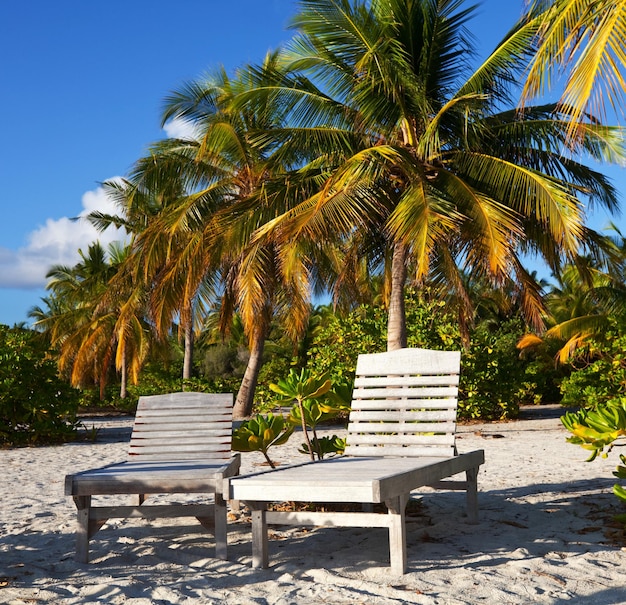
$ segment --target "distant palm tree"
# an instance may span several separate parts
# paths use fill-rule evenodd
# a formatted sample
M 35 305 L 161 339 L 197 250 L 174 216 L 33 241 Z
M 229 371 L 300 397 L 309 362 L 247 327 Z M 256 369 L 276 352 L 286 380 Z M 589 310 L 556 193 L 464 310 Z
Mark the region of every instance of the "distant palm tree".
M 558 361 L 564 363 L 576 355 L 593 339 L 600 339 L 616 325 L 626 326 L 626 240 L 615 226 L 615 236 L 605 238 L 606 256 L 610 262 L 602 264 L 589 257 L 578 258 L 576 263 L 565 266 L 546 295 L 547 321 L 548 329 L 538 335 L 530 333 L 523 337 L 518 345 L 522 349 L 534 348 L 546 340 L 559 341 Z
M 29 315 L 35 319 L 35 328 L 43 330 L 58 353 L 60 370 L 68 373 L 73 386 L 82 387 L 94 383 L 99 385 L 102 398 L 112 366 L 118 369 L 121 378 L 120 397 L 126 398 L 129 373 L 133 383 L 137 381 L 139 371 L 147 356 L 152 338 L 145 314 L 145 299 L 129 279 L 120 276 L 129 248 L 116 244 L 111 244 L 106 252 L 97 241 L 89 246 L 87 253 L 80 251 L 81 260 L 73 267 L 53 266 L 47 275 L 49 281 L 47 287 L 52 293 L 44 301 L 49 309 L 34 308 Z

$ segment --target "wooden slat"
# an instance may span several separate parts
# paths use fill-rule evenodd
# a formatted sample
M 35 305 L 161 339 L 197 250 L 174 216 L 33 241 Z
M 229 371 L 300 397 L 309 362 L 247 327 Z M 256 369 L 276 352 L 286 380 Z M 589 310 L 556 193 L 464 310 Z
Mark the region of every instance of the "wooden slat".
M 357 434 L 397 433 L 398 434 L 427 435 L 435 434 L 444 435 L 453 435 L 455 431 L 455 424 L 447 422 L 443 423 L 407 423 L 389 423 L 382 424 L 362 423 L 352 423 L 349 431 L 350 435 Z
M 418 434 L 412 433 L 404 434 L 400 433 L 388 434 L 380 433 L 370 433 L 366 434 L 360 433 L 352 433 L 350 436 L 350 443 L 354 445 L 360 444 L 383 445 L 400 445 L 404 446 L 433 444 L 432 445 L 454 445 L 454 436 L 443 434 L 439 435 L 435 434 Z
M 357 361 L 356 376 L 381 376 L 386 374 L 391 375 L 395 374 L 400 375 L 408 374 L 407 368 L 416 368 L 420 374 L 458 374 L 460 365 L 460 351 L 435 351 L 424 349 L 401 349 L 375 354 L 360 355 Z
M 185 393 L 180 393 L 141 397 L 139 403 L 128 452 L 129 459 L 135 460 L 144 458 L 152 460 L 178 459 L 219 459 L 228 460 L 231 456 L 232 416 L 232 394 Z
M 146 421 L 159 420 L 162 422 L 187 422 L 191 418 L 197 417 L 199 421 L 219 422 L 220 421 L 229 422 L 229 417 L 223 410 L 207 408 L 203 409 L 195 408 L 169 408 L 145 410 L 136 414 L 136 420 L 141 423 Z
M 203 444 L 209 447 L 213 447 L 214 445 L 225 444 L 229 445 L 231 438 L 228 434 L 217 435 L 207 434 L 201 432 L 181 433 L 176 434 L 176 440 L 162 439 L 149 433 L 141 433 L 135 436 L 135 441 L 139 444 L 145 444 L 158 443 L 165 448 L 175 446 L 181 443 L 196 444 L 201 445 Z
M 353 410 L 435 410 L 439 409 L 444 410 L 452 410 L 456 413 L 457 405 L 457 400 L 454 398 L 442 398 L 440 399 L 375 399 L 369 400 L 361 399 L 352 401 L 351 408 Z
M 114 518 L 141 518 L 154 519 L 161 518 L 206 517 L 212 517 L 214 513 L 214 504 L 173 504 L 171 505 L 129 506 L 110 506 L 94 507 L 91 514 L 91 518 L 95 520 Z
M 457 428 L 454 421 L 456 415 L 454 409 L 447 412 L 436 412 L 436 418 L 433 418 L 433 412 L 428 412 L 431 416 L 425 416 L 426 412 L 422 411 L 402 411 L 378 410 L 372 411 L 352 410 L 350 416 L 351 422 L 383 422 L 392 421 L 401 422 L 407 424 L 412 423 L 414 430 L 425 431 L 433 430 L 424 425 L 432 422 L 440 427 L 447 423 L 449 426 L 449 430 L 453 431 Z
M 421 447 L 414 445 L 408 447 L 389 445 L 383 446 L 376 446 L 357 444 L 353 445 L 351 444 L 346 446 L 345 455 L 352 457 L 379 457 L 383 456 L 390 457 L 404 457 L 417 458 L 429 456 L 440 457 L 453 457 L 455 452 L 453 447 L 447 446 L 431 446 Z
M 211 462 L 223 462 L 229 459 L 222 452 L 213 452 L 209 453 L 205 452 L 196 452 L 198 453 L 185 454 L 184 457 L 180 455 L 174 458 L 172 454 L 164 453 L 160 453 L 148 454 L 142 453 L 138 455 L 132 454 L 127 458 L 131 461 L 137 458 L 149 461 L 159 461 L 168 462 L 182 459 L 191 461 L 195 460 Z
M 147 443 L 138 445 L 132 444 L 128 451 L 133 453 L 158 454 L 169 454 L 172 460 L 177 460 L 176 455 L 187 453 L 209 454 L 212 452 L 221 452 L 225 451 L 225 443 L 216 444 L 197 442 L 179 443 L 163 445 L 162 443 Z
M 355 376 L 354 388 L 369 388 L 378 387 L 382 388 L 397 387 L 443 386 L 458 385 L 459 381 L 459 374 L 431 375 L 422 374 L 418 375 L 404 375 L 364 376 Z
M 400 387 L 388 388 L 373 388 L 369 389 L 355 388 L 352 395 L 353 399 L 418 398 L 435 398 L 456 397 L 458 392 L 458 387 L 452 386 L 435 386 L 429 387 L 428 386 L 416 388 L 404 388 Z
M 187 430 L 196 431 L 213 430 L 223 432 L 227 432 L 228 428 L 232 425 L 231 419 L 227 418 L 215 420 L 210 418 L 206 415 L 200 416 L 196 412 L 194 419 L 177 417 L 154 417 L 143 419 L 135 419 L 134 428 L 135 431 L 146 431 L 161 430 L 170 426 L 174 430 Z
M 405 422 L 379 421 L 371 422 L 366 420 L 363 421 L 351 422 L 349 426 L 349 434 L 373 433 L 390 434 L 402 433 L 420 435 L 426 435 L 434 433 L 439 434 L 454 434 L 455 430 L 455 422 Z
M 444 411 L 427 411 L 421 412 L 419 417 L 415 419 L 421 422 L 455 422 L 456 418 L 456 414 L 454 410 L 448 410 Z M 385 412 L 369 412 L 355 415 L 356 422 L 363 423 L 368 422 L 378 426 L 379 423 L 383 424 L 390 419 L 385 415 L 382 419 L 379 415 Z M 349 419 L 348 432 L 352 430 L 351 426 L 354 425 L 352 415 Z M 416 423 L 416 430 L 419 430 L 419 425 Z M 383 425 L 380 430 L 385 430 Z
M 214 405 L 219 406 L 224 405 L 224 402 L 230 400 L 232 403 L 232 395 L 223 393 L 177 392 L 148 396 L 142 396 L 138 404 L 138 412 L 146 409 L 166 407 L 173 408 L 179 407 L 183 408 L 196 406 L 205 409 Z
M 352 512 L 282 511 L 278 512 L 266 511 L 266 523 L 290 525 L 329 526 L 352 527 L 389 527 L 390 523 L 389 515 L 376 513 Z

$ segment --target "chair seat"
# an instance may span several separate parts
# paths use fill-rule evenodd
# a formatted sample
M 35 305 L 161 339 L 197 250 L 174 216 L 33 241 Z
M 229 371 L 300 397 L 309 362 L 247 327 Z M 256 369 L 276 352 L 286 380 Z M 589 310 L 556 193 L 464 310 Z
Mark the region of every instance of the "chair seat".
M 234 458 L 229 463 L 205 463 L 193 460 L 169 461 L 130 461 L 118 463 L 68 476 L 66 480 L 66 495 L 136 494 L 191 493 L 213 492 L 221 487 L 222 478 L 235 474 L 233 466 L 238 465 L 238 460 Z
M 459 456 L 444 458 L 425 457 L 421 458 L 373 457 L 360 458 L 344 456 L 316 462 L 309 462 L 254 474 L 231 478 L 228 482 L 229 490 L 226 495 L 229 499 L 247 501 L 280 501 L 358 503 L 382 503 L 414 489 L 429 485 L 484 463 L 484 452 L 479 450 Z

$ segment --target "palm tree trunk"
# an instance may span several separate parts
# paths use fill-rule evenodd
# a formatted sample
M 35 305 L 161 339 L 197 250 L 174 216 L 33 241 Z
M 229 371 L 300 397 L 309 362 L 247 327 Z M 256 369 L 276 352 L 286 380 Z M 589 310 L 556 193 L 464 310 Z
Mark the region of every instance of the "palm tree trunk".
M 193 362 L 193 325 L 192 320 L 186 323 L 184 330 L 184 352 L 183 375 L 183 381 L 191 378 Z
M 256 387 L 259 372 L 262 365 L 262 358 L 265 342 L 265 335 L 260 333 L 255 336 L 251 345 L 250 355 L 240 388 L 237 395 L 233 410 L 233 418 L 238 419 L 244 418 L 250 416 L 252 412 L 254 394 Z
M 127 396 L 127 385 L 128 377 L 126 357 L 124 354 L 120 371 L 120 383 L 121 381 L 120 390 L 120 398 L 124 400 Z
M 407 268 L 406 264 L 408 253 L 407 247 L 403 244 L 395 242 L 393 251 L 391 273 L 391 287 L 388 314 L 388 323 L 387 346 L 388 351 L 407 347 L 407 339 L 406 318 L 404 294 L 407 274 Z

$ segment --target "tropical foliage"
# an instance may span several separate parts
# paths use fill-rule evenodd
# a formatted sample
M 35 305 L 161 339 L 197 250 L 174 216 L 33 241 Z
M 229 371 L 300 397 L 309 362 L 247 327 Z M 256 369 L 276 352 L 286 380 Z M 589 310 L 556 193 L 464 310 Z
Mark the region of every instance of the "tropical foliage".
M 626 36 L 626 2 L 622 0 L 534 0 L 529 4 L 528 15 L 529 27 L 537 28 L 538 34 L 523 93 L 526 99 L 544 94 L 560 80 L 565 79 L 560 103 L 572 118 L 570 123 L 573 129 L 588 113 L 604 119 L 610 109 L 620 116 L 626 90 L 624 40 Z
M 232 449 L 240 452 L 260 451 L 272 469 L 275 465 L 269 457 L 268 450 L 273 446 L 285 444 L 293 432 L 295 427 L 286 423 L 282 415 L 275 415 L 270 413 L 266 415 L 258 415 L 244 422 L 233 431 L 232 440 Z
M 525 12 L 484 60 L 477 61 L 470 29 L 475 8 L 460 0 L 302 0 L 292 23 L 295 35 L 284 47 L 229 75 L 222 67 L 181 86 L 165 99 L 161 122 L 182 121 L 189 127 L 189 136 L 153 142 L 124 179 L 105 184 L 120 209 L 117 215 L 92 214 L 90 219 L 98 228 L 124 227 L 129 243 L 105 250 L 95 242 L 73 267 L 54 266 L 49 273 L 49 294 L 31 315 L 57 360 L 61 376 L 82 391 L 84 402 L 96 388 L 100 399 L 133 400 L 142 393 L 191 387 L 202 390 L 238 390 L 234 415 L 243 419 L 295 400 L 291 420 L 303 428 L 310 457 L 340 450 L 341 443 L 310 438 L 307 432 L 339 407 L 326 399 L 329 379 L 346 400 L 357 354 L 407 346 L 464 348 L 460 410 L 466 418 L 506 418 L 515 416 L 521 403 L 549 401 L 578 399 L 595 409 L 624 394 L 621 352 L 626 337 L 624 240 L 595 233 L 588 225 L 589 210 L 618 211 L 617 191 L 590 162 L 624 162 L 624 131 L 601 123 L 596 93 L 617 106 L 623 92 L 623 3 L 609 0 L 538 0 L 527 3 Z M 242 432 L 240 445 L 264 452 L 285 434 L 278 416 L 260 416 Z M 553 274 L 553 285 L 542 284 L 528 268 L 529 258 L 542 260 Z M 545 100 L 546 85 L 556 77 L 566 82 L 562 99 Z M 319 296 L 332 305 L 315 308 Z
M 276 383 L 270 384 L 270 389 L 276 393 L 275 403 L 279 405 L 293 405 L 287 420 L 294 426 L 300 426 L 306 442 L 303 446 L 303 450 L 310 456 L 311 460 L 322 459 L 325 454 L 336 450 L 332 450 L 332 446 L 337 440 L 336 435 L 329 439 L 323 440 L 318 437 L 316 429 L 319 424 L 337 418 L 341 411 L 346 410 L 349 402 L 342 399 L 341 395 L 332 391 L 332 383 L 327 374 L 313 374 L 308 370 L 302 369 L 299 373 L 292 369 L 287 376 Z M 308 434 L 311 428 L 313 438 Z
M 466 26 L 473 10 L 457 0 L 438 2 L 389 1 L 307 0 L 293 22 L 299 33 L 288 46 L 285 58 L 287 76 L 278 83 L 246 94 L 245 99 L 262 97 L 292 109 L 289 127 L 266 133 L 283 154 L 295 148 L 309 150 L 313 158 L 300 172 L 322 170 L 323 188 L 259 232 L 286 242 L 306 237 L 323 242 L 337 237 L 352 243 L 357 232 L 369 244 L 370 262 L 383 265 L 389 318 L 388 349 L 406 345 L 403 291 L 408 279 L 418 284 L 435 279 L 465 303 L 470 299 L 463 286 L 463 273 L 501 286 L 516 282 L 523 297 L 521 309 L 530 321 L 540 324 L 542 307 L 538 287 L 523 265 L 520 252 L 539 254 L 555 271 L 563 259 L 574 257 L 582 245 L 593 246 L 594 235 L 584 227 L 582 195 L 610 210 L 615 208 L 614 192 L 604 178 L 576 160 L 581 152 L 602 160 L 623 158 L 622 132 L 588 121 L 580 125 L 582 135 L 566 147 L 571 121 L 558 104 L 529 107 L 522 114 L 510 108 L 512 83 L 524 67 L 539 26 L 523 21 L 516 25 L 484 63 L 472 71 L 467 60 L 473 50 Z M 472 312 L 467 306 L 460 308 L 462 325 L 466 324 Z
M 19 328 L 10 328 L 0 325 L 0 446 L 47 443 L 66 440 L 74 436 L 77 428 L 76 415 L 78 404 L 78 392 L 58 377 L 57 364 L 48 351 L 47 343 L 35 332 Z
M 136 384 L 140 370 L 146 360 L 153 338 L 145 316 L 145 295 L 141 289 L 136 287 L 123 268 L 129 249 L 113 244 L 109 248 L 108 253 L 97 243 L 90 245 L 87 253 L 79 252 L 82 260 L 73 267 L 55 266 L 48 272 L 50 296 L 47 300 L 48 309 L 35 308 L 30 312 L 35 321 L 35 327 L 45 332 L 52 348 L 58 351 L 59 371 L 70 378 L 71 384 L 77 388 L 98 384 L 102 399 L 113 370 L 119 371 L 121 376 L 120 397 L 125 399 L 127 392 L 127 376 Z
M 563 424 L 573 435 L 567 440 L 578 445 L 591 452 L 588 461 L 593 461 L 600 453 L 604 458 L 617 445 L 623 445 L 626 441 L 626 395 L 612 400 L 607 404 L 595 410 L 583 410 L 567 413 L 562 419 Z M 626 479 L 626 456 L 620 454 L 621 463 L 613 474 L 620 479 Z M 613 490 L 616 496 L 626 504 L 626 489 L 618 483 L 614 485 Z M 621 515 L 620 520 L 626 524 L 626 515 Z
M 537 351 L 521 358 L 516 346 L 525 329 L 521 319 L 504 317 L 496 322 L 489 318 L 482 320 L 470 332 L 470 342 L 463 352 L 460 388 L 459 415 L 463 418 L 482 418 L 489 419 L 512 418 L 518 415 L 520 405 L 555 401 L 559 399 L 558 385 L 562 369 L 554 367 L 553 357 Z M 358 354 L 385 350 L 386 313 L 382 307 L 363 305 L 346 316 L 334 316 L 324 328 L 312 339 L 307 367 L 314 373 L 328 372 L 334 382 L 353 378 Z M 408 346 L 443 350 L 463 348 L 463 340 L 453 305 L 425 297 L 423 292 L 411 291 L 405 300 L 408 330 Z

